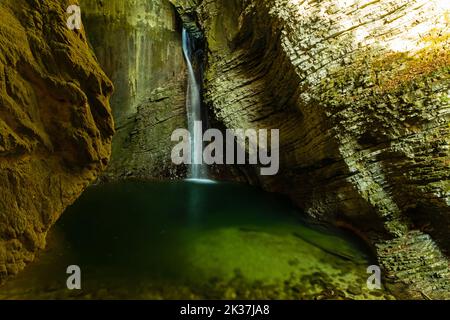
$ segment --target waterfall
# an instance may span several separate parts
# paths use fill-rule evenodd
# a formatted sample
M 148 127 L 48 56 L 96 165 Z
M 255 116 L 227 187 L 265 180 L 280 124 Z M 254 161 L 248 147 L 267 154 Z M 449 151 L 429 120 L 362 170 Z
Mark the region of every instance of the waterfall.
M 188 83 L 186 105 L 188 124 L 188 128 L 190 133 L 191 157 L 192 162 L 190 167 L 189 178 L 194 179 L 200 179 L 205 178 L 205 169 L 202 164 L 203 152 L 203 141 L 202 137 L 203 133 L 202 124 L 201 107 L 200 88 L 192 64 L 192 47 L 190 36 L 186 29 L 183 27 L 182 36 L 182 43 L 183 51 L 186 62 L 188 74 Z

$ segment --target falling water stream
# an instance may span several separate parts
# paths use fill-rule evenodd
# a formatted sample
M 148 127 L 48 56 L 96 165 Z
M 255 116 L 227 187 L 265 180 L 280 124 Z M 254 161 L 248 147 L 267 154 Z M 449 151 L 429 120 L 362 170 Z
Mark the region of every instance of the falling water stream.
M 206 178 L 205 169 L 202 164 L 202 154 L 203 150 L 202 139 L 202 129 L 201 102 L 200 87 L 198 83 L 192 63 L 192 50 L 193 46 L 188 31 L 183 28 L 182 35 L 182 43 L 183 51 L 186 62 L 188 74 L 188 83 L 186 103 L 187 114 L 189 130 L 191 137 L 190 141 L 191 145 L 191 159 L 192 163 L 190 167 L 189 178 L 194 179 L 202 179 Z

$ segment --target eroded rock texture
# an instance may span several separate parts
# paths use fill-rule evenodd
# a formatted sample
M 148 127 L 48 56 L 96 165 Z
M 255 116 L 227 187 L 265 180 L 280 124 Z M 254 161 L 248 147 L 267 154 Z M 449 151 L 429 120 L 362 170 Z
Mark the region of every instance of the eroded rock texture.
M 113 124 L 108 101 L 113 86 L 97 63 L 87 44 L 83 30 L 70 31 L 66 24 L 69 1 L 43 0 L 7 0 L 0 3 L 0 190 L 0 283 L 7 277 L 15 274 L 34 258 L 36 250 L 44 247 L 46 234 L 50 226 L 56 221 L 63 210 L 77 198 L 84 189 L 106 165 L 109 158 Z
M 181 24 L 177 19 L 175 10 L 168 0 L 142 0 L 134 1 L 112 0 L 105 1 L 97 0 L 82 0 L 81 5 L 84 21 L 90 42 L 101 65 L 117 89 L 111 101 L 117 132 L 114 138 L 112 159 L 104 178 L 110 180 L 133 177 L 144 178 L 173 178 L 185 176 L 186 168 L 173 165 L 170 157 L 173 144 L 170 139 L 172 132 L 178 128 L 186 128 L 187 124 L 185 107 L 187 78 L 181 43 Z
M 204 32 L 208 48 L 207 67 L 205 79 L 205 100 L 219 122 L 228 128 L 280 128 L 281 172 L 275 177 L 261 177 L 260 182 L 267 189 L 286 193 L 310 215 L 318 219 L 351 226 L 366 236 L 376 247 L 387 278 L 406 285 L 405 295 L 422 298 L 450 297 L 448 260 L 443 254 L 449 252 L 450 203 L 449 108 L 450 61 L 448 28 L 449 16 L 443 1 L 401 0 L 348 0 L 301 1 L 295 0 L 207 0 L 201 1 L 173 0 L 181 13 L 193 13 Z

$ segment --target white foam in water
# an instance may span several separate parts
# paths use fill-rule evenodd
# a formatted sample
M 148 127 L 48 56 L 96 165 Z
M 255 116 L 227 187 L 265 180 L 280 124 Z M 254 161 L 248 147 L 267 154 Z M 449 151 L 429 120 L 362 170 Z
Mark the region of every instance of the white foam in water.
M 214 180 L 208 179 L 191 178 L 187 179 L 185 179 L 185 181 L 197 183 L 202 184 L 217 184 L 218 182 Z

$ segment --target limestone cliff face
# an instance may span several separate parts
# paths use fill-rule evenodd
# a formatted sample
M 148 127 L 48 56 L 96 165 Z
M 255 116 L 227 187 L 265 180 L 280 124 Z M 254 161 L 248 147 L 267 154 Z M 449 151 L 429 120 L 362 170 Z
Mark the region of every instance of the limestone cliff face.
M 111 101 L 117 132 L 114 138 L 112 160 L 104 179 L 121 179 L 127 177 L 152 178 L 167 178 L 184 177 L 186 168 L 173 165 L 170 158 L 172 143 L 170 139 L 173 130 L 187 127 L 185 104 L 187 78 L 181 43 L 181 25 L 177 19 L 174 7 L 166 0 L 142 0 L 134 1 L 112 0 L 105 1 L 95 0 L 81 0 L 83 19 L 89 40 L 101 65 L 117 89 Z
M 106 165 L 109 158 L 113 126 L 108 100 L 112 90 L 112 84 L 100 68 L 89 48 L 83 30 L 70 31 L 66 24 L 69 1 L 43 0 L 7 0 L 0 3 L 0 197 L 0 283 L 8 276 L 15 274 L 33 259 L 36 250 L 44 246 L 47 231 L 67 206 L 72 203 Z
M 440 7 L 441 1 L 401 0 L 360 1 L 230 0 L 201 1 L 173 0 L 181 13 L 195 16 L 204 32 L 208 48 L 207 67 L 205 78 L 205 99 L 215 118 L 227 128 L 280 128 L 281 172 L 275 177 L 261 177 L 260 182 L 267 189 L 286 193 L 310 215 L 318 219 L 351 226 L 366 236 L 375 245 L 386 276 L 408 286 L 407 295 L 418 297 L 448 297 L 450 279 L 447 258 L 441 253 L 450 250 L 448 232 L 450 225 L 450 163 L 449 142 L 450 138 L 449 113 L 450 62 L 448 29 L 449 13 Z

